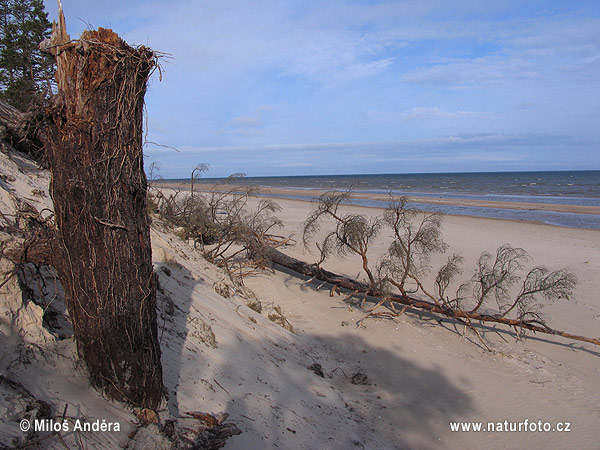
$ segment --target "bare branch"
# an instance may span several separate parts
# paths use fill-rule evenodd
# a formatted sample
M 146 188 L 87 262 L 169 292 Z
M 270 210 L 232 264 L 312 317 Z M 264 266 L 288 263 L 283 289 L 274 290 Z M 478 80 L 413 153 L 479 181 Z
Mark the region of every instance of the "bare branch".
M 335 222 L 335 229 L 328 233 L 322 243 L 318 247 L 320 254 L 320 260 L 316 265 L 320 265 L 333 250 L 342 257 L 352 254 L 360 255 L 362 262 L 362 267 L 373 289 L 377 288 L 378 283 L 369 265 L 368 256 L 368 249 L 371 242 L 378 234 L 385 224 L 383 218 L 379 217 L 368 218 L 359 214 L 340 214 L 339 209 L 340 204 L 349 197 L 351 190 L 341 192 L 337 191 L 327 192 L 321 195 L 315 204 L 312 212 L 304 223 L 303 236 L 304 245 L 308 248 L 309 242 L 320 228 L 320 223 L 323 218 L 332 218 Z
M 437 302 L 437 299 L 426 291 L 420 281 L 421 277 L 430 271 L 429 263 L 431 254 L 443 252 L 447 249 L 447 245 L 443 240 L 441 230 L 442 216 L 436 213 L 426 213 L 407 207 L 407 197 L 402 197 L 396 200 L 391 200 L 384 214 L 384 219 L 393 231 L 394 239 L 389 247 L 387 256 L 381 262 L 381 270 L 388 282 L 394 285 L 404 295 L 408 294 L 405 286 L 408 280 L 412 280 L 417 284 L 417 288 L 421 290 L 428 296 Z
M 471 280 L 473 287 L 473 294 L 476 304 L 470 312 L 472 313 L 477 312 L 487 299 L 493 294 L 499 308 L 503 308 L 507 303 L 510 293 L 510 288 L 520 279 L 515 273 L 523 268 L 523 263 L 530 259 L 526 251 L 521 248 L 514 248 L 508 244 L 504 244 L 497 249 L 496 256 L 492 264 L 492 256 L 487 252 L 482 253 L 477 263 L 477 269 Z
M 439 269 L 435 282 L 437 293 L 441 301 L 447 304 L 448 300 L 446 296 L 446 291 L 456 276 L 462 272 L 460 266 L 465 259 L 458 254 L 454 254 L 449 257 L 446 264 Z

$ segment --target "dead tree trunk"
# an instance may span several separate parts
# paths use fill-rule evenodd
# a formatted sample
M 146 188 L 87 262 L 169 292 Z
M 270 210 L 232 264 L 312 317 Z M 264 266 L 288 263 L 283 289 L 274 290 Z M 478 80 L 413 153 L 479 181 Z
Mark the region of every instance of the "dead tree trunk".
M 470 313 L 465 311 L 441 307 L 432 302 L 422 300 L 403 295 L 393 294 L 385 294 L 386 300 L 414 308 L 428 311 L 435 314 L 457 319 L 467 319 L 501 324 L 506 326 L 524 329 L 590 343 L 600 346 L 600 339 L 591 338 L 572 334 L 531 323 L 499 316 L 477 313 Z M 308 264 L 287 255 L 273 248 L 267 247 L 267 255 L 275 263 L 299 273 L 350 291 L 376 297 L 381 297 L 380 293 L 376 292 L 368 285 L 323 269 L 315 265 Z
M 14 148 L 33 157 L 39 161 L 43 145 L 37 135 L 37 119 L 34 112 L 24 113 L 4 102 L 0 100 L 0 141 L 5 142 Z
M 0 124 L 6 128 L 6 132 L 18 139 L 24 138 L 25 134 L 24 130 L 27 122 L 25 115 L 12 106 L 0 100 Z
M 51 193 L 54 204 L 57 229 L 55 264 L 62 281 L 80 355 L 87 365 L 92 383 L 114 399 L 153 409 L 159 405 L 163 391 L 160 345 L 157 336 L 156 301 L 156 276 L 152 267 L 149 225 L 146 209 L 147 183 L 143 168 L 142 139 L 142 118 L 147 79 L 157 64 L 156 55 L 147 48 L 131 48 L 110 30 L 85 31 L 79 40 L 71 41 L 65 30 L 64 17 L 59 9 L 59 24 L 54 26 L 52 38 L 42 44 L 42 48 L 56 56 L 59 94 L 54 98 L 44 136 L 46 152 L 52 175 Z

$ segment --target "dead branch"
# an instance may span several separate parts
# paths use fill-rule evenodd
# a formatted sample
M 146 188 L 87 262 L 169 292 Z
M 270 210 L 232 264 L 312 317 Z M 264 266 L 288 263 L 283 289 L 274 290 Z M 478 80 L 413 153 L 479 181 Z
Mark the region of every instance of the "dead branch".
M 600 346 L 600 339 L 581 336 L 550 328 L 546 326 L 518 319 L 511 319 L 497 315 L 490 315 L 477 312 L 469 312 L 437 304 L 405 295 L 387 294 L 389 300 L 409 307 L 428 311 L 434 314 L 449 317 L 455 319 L 462 319 L 475 320 L 484 323 L 488 322 L 501 324 L 506 326 L 513 327 L 590 343 Z M 271 260 L 275 263 L 299 273 L 342 288 L 351 291 L 359 292 L 374 297 L 379 298 L 382 294 L 372 289 L 369 285 L 334 273 L 291 257 L 273 248 L 268 248 L 268 254 Z

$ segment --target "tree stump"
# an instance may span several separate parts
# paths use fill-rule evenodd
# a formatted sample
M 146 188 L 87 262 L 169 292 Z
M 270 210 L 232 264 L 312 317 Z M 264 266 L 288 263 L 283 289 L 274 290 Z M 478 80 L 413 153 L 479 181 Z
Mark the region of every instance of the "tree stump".
M 157 56 L 145 47 L 132 48 L 110 30 L 85 31 L 79 40 L 72 42 L 66 33 L 63 13 L 59 9 L 59 25 L 54 24 L 52 37 L 40 46 L 56 56 L 59 94 L 54 97 L 44 138 L 46 154 L 52 175 L 51 193 L 54 204 L 57 229 L 55 263 L 63 284 L 80 357 L 86 362 L 92 384 L 112 398 L 155 410 L 162 398 L 163 390 L 160 344 L 157 337 L 156 292 L 157 279 L 152 267 L 149 221 L 147 214 L 147 182 L 143 168 L 142 137 L 143 105 L 148 77 L 157 66 Z

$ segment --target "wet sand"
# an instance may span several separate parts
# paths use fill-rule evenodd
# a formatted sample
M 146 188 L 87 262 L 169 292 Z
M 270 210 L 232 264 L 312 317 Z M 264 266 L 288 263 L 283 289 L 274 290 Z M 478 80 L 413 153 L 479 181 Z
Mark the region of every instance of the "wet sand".
M 600 215 L 600 206 L 594 206 L 554 204 L 498 201 L 463 199 L 458 199 L 443 197 L 427 197 L 407 196 L 410 202 L 436 205 L 459 206 L 478 207 L 496 209 L 503 209 L 537 211 L 545 211 L 580 214 Z M 267 196 L 279 197 L 284 196 L 300 196 L 317 197 L 328 191 L 320 189 L 305 189 L 265 187 L 257 187 L 257 193 Z M 386 195 L 352 192 L 349 197 L 353 199 L 384 201 L 390 200 L 390 196 Z M 227 191 L 236 185 L 231 184 L 221 185 L 205 183 L 197 183 L 195 189 L 202 191 L 209 191 L 213 189 L 220 191 Z M 186 190 L 190 190 L 190 184 L 186 182 L 177 182 L 162 181 L 154 183 L 158 187 L 166 187 Z M 237 185 L 244 189 L 245 185 Z

